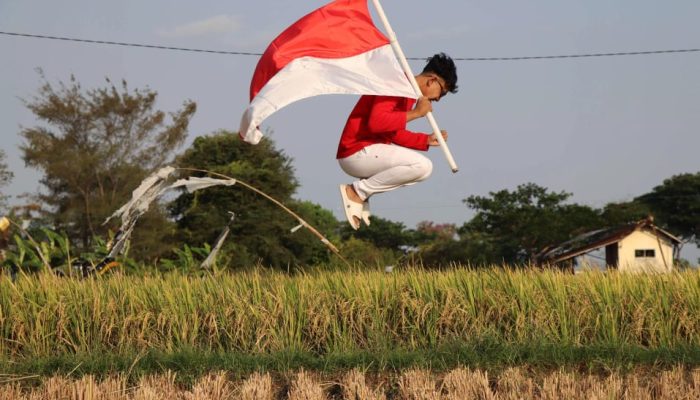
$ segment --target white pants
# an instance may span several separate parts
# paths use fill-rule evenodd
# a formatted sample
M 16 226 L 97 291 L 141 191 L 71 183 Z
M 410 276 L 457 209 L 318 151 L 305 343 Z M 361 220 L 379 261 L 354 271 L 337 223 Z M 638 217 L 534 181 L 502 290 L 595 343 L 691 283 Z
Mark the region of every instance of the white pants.
M 375 194 L 390 191 L 403 186 L 411 185 L 426 179 L 432 174 L 432 162 L 426 157 L 418 152 L 398 145 L 382 144 L 374 144 L 338 161 L 343 171 L 352 176 L 360 179 L 352 183 L 354 189 L 363 201 Z

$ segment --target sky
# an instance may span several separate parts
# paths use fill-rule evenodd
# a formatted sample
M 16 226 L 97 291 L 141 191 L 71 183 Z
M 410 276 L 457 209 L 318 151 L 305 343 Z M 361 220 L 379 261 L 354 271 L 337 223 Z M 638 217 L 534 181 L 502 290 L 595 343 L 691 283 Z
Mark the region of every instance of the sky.
M 610 202 L 628 201 L 649 191 L 675 174 L 699 172 L 700 124 L 700 52 L 666 54 L 511 61 L 457 61 L 459 90 L 433 106 L 438 125 L 449 132 L 448 145 L 460 169 L 453 174 L 438 147 L 427 152 L 435 167 L 428 181 L 371 198 L 373 214 L 413 227 L 422 220 L 461 225 L 474 215 L 462 200 L 531 182 L 557 192 L 573 193 L 570 201 L 599 208 Z M 421 59 L 442 51 L 456 58 L 539 56 L 700 48 L 700 3 L 696 0 L 655 1 L 651 0 L 532 0 L 440 0 L 430 1 L 383 0 L 382 4 L 407 57 Z M 68 81 L 72 74 L 84 88 L 105 87 L 105 77 L 113 81 L 126 80 L 131 89 L 148 87 L 158 93 L 158 109 L 176 112 L 188 98 L 199 105 L 190 125 L 187 147 L 195 137 L 225 129 L 235 131 L 248 101 L 249 85 L 258 57 L 201 53 L 80 43 L 0 35 L 0 149 L 4 150 L 15 179 L 7 190 L 11 196 L 41 190 L 39 171 L 25 168 L 19 151 L 21 127 L 32 127 L 39 123 L 21 101 L 35 96 L 41 81 L 35 69 L 41 68 L 50 82 Z M 238 52 L 262 53 L 272 39 L 298 18 L 325 4 L 325 0 L 190 1 L 0 0 L 0 31 L 85 39 Z M 296 197 L 322 205 L 344 219 L 337 186 L 352 180 L 339 169 L 335 156 L 339 135 L 358 97 L 337 95 L 312 98 L 292 104 L 268 118 L 262 128 L 269 128 L 278 147 L 291 157 L 300 185 Z M 696 263 L 700 253 L 694 246 L 685 246 L 682 256 Z M 423 119 L 409 124 L 410 130 L 426 132 L 431 129 Z M 410 65 L 417 74 L 425 62 L 413 59 Z

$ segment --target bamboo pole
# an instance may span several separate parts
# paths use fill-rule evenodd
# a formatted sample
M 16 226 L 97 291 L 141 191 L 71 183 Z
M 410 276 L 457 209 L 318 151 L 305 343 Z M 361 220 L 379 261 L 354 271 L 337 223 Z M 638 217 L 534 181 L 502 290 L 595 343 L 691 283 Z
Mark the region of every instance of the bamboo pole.
M 236 183 L 258 194 L 275 204 L 293 217 L 302 225 L 310 231 L 314 235 L 328 248 L 342 260 L 347 266 L 352 267 L 352 266 L 342 255 L 335 245 L 334 245 L 317 230 L 297 214 L 280 202 L 255 187 L 240 180 L 226 175 L 211 171 L 202 169 L 181 167 L 176 170 L 205 173 L 222 178 L 236 181 Z

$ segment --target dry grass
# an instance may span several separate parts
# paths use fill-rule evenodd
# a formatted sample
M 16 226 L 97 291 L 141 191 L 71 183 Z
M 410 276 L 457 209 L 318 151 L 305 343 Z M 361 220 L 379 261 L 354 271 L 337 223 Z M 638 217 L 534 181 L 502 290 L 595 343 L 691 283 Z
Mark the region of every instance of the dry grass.
M 398 380 L 399 396 L 401 398 L 411 400 L 438 400 L 442 398 L 440 393 L 436 386 L 436 383 L 432 373 L 430 371 L 420 370 L 409 370 L 402 375 Z
M 272 380 L 269 374 L 254 373 L 246 380 L 240 386 L 239 398 L 242 400 L 273 400 L 273 389 Z
M 342 381 L 342 388 L 344 399 L 351 400 L 386 400 L 386 395 L 383 391 L 383 386 L 381 385 L 375 388 L 371 388 L 367 385 L 365 375 L 356 368 L 345 375 Z
M 488 374 L 481 371 L 472 371 L 468 369 L 456 369 L 447 374 L 444 378 L 443 383 L 443 391 L 445 394 L 441 399 L 459 400 L 462 399 L 472 399 L 495 400 L 498 398 L 491 389 Z M 504 392 L 504 394 L 512 394 L 521 395 L 519 390 L 514 392 Z
M 106 399 L 141 400 L 179 400 L 268 399 L 321 400 L 330 399 L 357 400 L 392 399 L 421 400 L 452 400 L 456 399 L 503 400 L 587 399 L 594 400 L 614 399 L 627 400 L 688 400 L 700 398 L 700 369 L 688 370 L 682 367 L 656 373 L 644 369 L 625 375 L 614 373 L 605 376 L 591 375 L 562 371 L 532 374 L 521 368 L 510 368 L 494 378 L 483 371 L 459 369 L 440 375 L 424 370 L 409 370 L 397 376 L 386 374 L 374 388 L 367 384 L 364 374 L 354 369 L 340 376 L 337 384 L 325 383 L 321 375 L 302 371 L 274 381 L 269 374 L 256 373 L 243 380 L 231 380 L 222 372 L 204 376 L 189 388 L 177 386 L 174 373 L 142 378 L 137 384 L 130 386 L 125 376 L 121 375 L 98 381 L 92 376 L 75 379 L 56 377 L 46 379 L 38 387 L 24 386 L 17 380 L 0 386 L 0 400 L 99 400 Z
M 313 375 L 302 370 L 302 371 L 297 374 L 293 381 L 288 394 L 289 400 L 322 400 L 326 399 L 323 388 Z

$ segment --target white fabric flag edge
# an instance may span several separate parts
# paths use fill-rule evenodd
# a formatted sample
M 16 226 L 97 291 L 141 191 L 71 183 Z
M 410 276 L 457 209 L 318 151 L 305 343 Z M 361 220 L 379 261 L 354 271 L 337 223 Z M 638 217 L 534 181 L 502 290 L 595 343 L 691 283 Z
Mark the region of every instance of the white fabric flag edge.
M 269 80 L 246 109 L 242 117 L 239 134 L 247 143 L 258 144 L 263 135 L 258 128 L 264 120 L 278 110 L 298 100 L 324 94 L 384 95 L 411 98 L 418 98 L 408 78 L 402 69 L 389 43 L 388 44 L 352 57 L 333 59 L 326 59 L 314 57 L 301 57 L 289 63 Z
M 172 189 L 184 186 L 188 193 L 192 193 L 195 191 L 214 186 L 218 186 L 220 185 L 227 186 L 231 186 L 235 185 L 237 181 L 234 179 L 229 179 L 225 180 L 205 177 L 190 177 L 186 179 L 180 179 L 175 182 L 166 189 Z
M 136 189 L 132 191 L 132 196 L 130 200 L 117 210 L 102 223 L 104 224 L 108 223 L 113 218 L 121 216 L 124 223 L 131 212 L 135 209 L 142 213 L 146 212 L 152 199 L 145 202 L 142 199 L 147 192 L 152 191 L 154 195 L 153 198 L 157 197 L 160 192 L 160 187 L 155 188 L 156 185 L 159 185 L 166 181 L 175 170 L 175 168 L 167 166 L 146 177 Z

